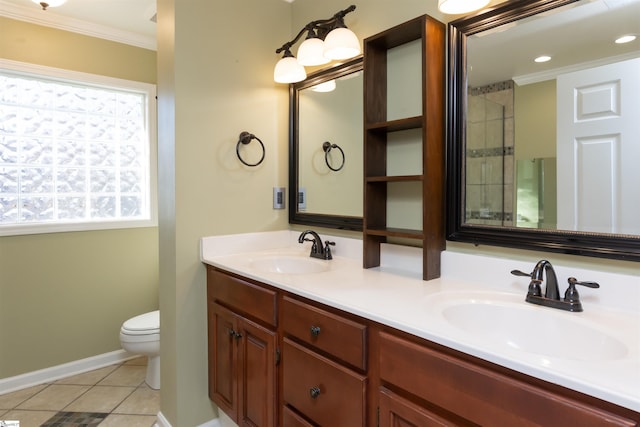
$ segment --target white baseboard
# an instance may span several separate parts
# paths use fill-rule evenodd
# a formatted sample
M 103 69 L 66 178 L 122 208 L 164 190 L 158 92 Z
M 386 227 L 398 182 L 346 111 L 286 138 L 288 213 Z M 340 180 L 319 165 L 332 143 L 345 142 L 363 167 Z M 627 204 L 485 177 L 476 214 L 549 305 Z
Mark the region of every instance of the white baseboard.
M 134 355 L 123 350 L 118 350 L 111 352 L 67 363 L 11 377 L 0 379 L 0 394 L 3 394 L 23 389 L 40 384 L 52 382 L 66 377 L 79 374 L 125 361 L 140 355 Z
M 154 427 L 172 427 L 168 420 L 166 419 L 162 413 L 163 412 L 159 412 L 157 415 L 157 419 L 156 423 Z M 198 426 L 196 427 L 222 427 L 222 425 L 219 418 L 216 418 Z

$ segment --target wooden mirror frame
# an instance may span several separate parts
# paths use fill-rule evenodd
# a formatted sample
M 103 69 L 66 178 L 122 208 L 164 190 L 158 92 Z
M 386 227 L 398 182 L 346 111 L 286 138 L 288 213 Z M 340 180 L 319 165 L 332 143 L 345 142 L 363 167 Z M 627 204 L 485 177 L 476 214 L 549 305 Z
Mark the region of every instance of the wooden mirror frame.
M 343 216 L 314 213 L 299 212 L 297 196 L 298 192 L 299 166 L 299 150 L 298 146 L 299 136 L 298 110 L 299 104 L 299 91 L 336 78 L 359 71 L 363 69 L 363 57 L 359 56 L 355 58 L 334 66 L 312 73 L 303 81 L 291 84 L 289 88 L 290 107 L 289 112 L 289 195 L 289 223 L 356 231 L 362 231 L 363 225 L 362 217 Z M 359 126 L 364 127 L 363 122 Z
M 480 14 L 456 20 L 448 24 L 448 45 L 449 53 L 448 84 L 447 189 L 448 193 L 447 212 L 447 240 L 523 249 L 634 261 L 640 261 L 640 236 L 580 232 L 477 225 L 465 223 L 464 176 L 465 161 L 466 119 L 466 60 L 467 56 L 466 45 L 467 36 L 576 2 L 577 0 L 520 0 L 510 2 Z

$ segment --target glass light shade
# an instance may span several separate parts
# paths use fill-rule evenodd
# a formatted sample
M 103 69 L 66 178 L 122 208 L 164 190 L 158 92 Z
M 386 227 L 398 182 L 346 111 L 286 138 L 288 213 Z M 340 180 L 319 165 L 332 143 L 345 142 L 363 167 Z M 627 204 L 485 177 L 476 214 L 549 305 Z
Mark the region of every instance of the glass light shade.
M 620 44 L 628 43 L 633 41 L 637 38 L 636 37 L 635 35 L 626 35 L 621 37 L 615 40 L 615 43 Z
M 330 92 L 336 89 L 336 84 L 335 80 L 331 80 L 316 85 L 310 88 L 312 91 L 319 92 Z
M 322 65 L 330 62 L 330 59 L 324 56 L 324 42 L 319 38 L 315 37 L 306 39 L 299 47 L 297 53 L 297 61 L 304 66 L 311 66 Z
M 41 5 L 42 3 L 46 3 L 48 8 L 49 7 L 56 7 L 66 3 L 66 0 L 31 0 L 35 3 Z
M 274 69 L 274 81 L 278 83 L 293 83 L 301 81 L 306 78 L 306 72 L 303 66 L 299 63 L 295 57 L 291 56 L 285 56 L 279 60 Z
M 482 8 L 486 6 L 489 2 L 489 0 L 438 0 L 438 7 L 441 12 L 448 14 L 462 14 L 471 12 Z
M 353 32 L 347 28 L 342 27 L 338 27 L 329 32 L 324 41 L 324 56 L 330 59 L 335 60 L 347 59 L 357 56 L 361 51 L 359 40 Z

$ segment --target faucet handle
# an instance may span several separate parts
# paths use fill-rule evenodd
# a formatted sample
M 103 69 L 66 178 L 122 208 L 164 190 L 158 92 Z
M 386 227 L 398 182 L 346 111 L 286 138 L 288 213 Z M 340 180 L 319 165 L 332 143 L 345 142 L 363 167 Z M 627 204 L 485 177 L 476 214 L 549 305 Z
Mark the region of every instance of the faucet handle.
M 569 286 L 565 293 L 564 300 L 570 304 L 576 307 L 571 311 L 582 311 L 582 306 L 580 300 L 579 294 L 574 285 L 580 285 L 585 286 L 591 288 L 599 288 L 600 286 L 597 282 L 585 281 L 582 282 L 577 280 L 575 277 L 569 277 L 568 280 Z
M 510 273 L 513 275 L 517 276 L 532 277 L 533 273 L 526 273 L 520 270 L 512 270 Z
M 570 286 L 571 287 L 575 285 L 579 285 L 591 288 L 599 288 L 600 286 L 597 282 L 587 281 L 579 281 L 574 277 L 568 277 L 568 282 Z
M 537 296 L 541 296 L 542 292 L 541 291 L 541 287 L 540 285 L 541 281 L 535 277 L 535 270 L 530 273 L 526 273 L 520 270 L 512 270 L 510 274 L 517 276 L 530 277 L 531 279 L 530 283 L 528 287 L 528 292 L 527 290 L 528 295 Z
M 335 246 L 335 242 L 333 242 L 326 240 L 328 241 L 325 241 L 324 255 L 324 259 L 327 260 L 331 260 L 332 258 L 332 256 L 330 246 Z

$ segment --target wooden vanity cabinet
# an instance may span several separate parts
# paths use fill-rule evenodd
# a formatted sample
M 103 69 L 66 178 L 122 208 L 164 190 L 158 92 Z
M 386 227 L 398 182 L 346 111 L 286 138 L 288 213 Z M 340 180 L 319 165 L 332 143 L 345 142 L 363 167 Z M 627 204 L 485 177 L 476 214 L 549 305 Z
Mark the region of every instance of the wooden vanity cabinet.
M 224 412 L 240 426 L 275 427 L 277 423 L 277 365 L 278 361 L 277 336 L 277 292 L 209 267 L 207 269 L 209 369 L 209 396 Z
M 640 427 L 640 413 L 531 377 L 397 330 L 251 280 L 207 266 L 208 282 L 209 395 L 211 399 L 240 426 L 265 427 L 366 427 L 499 426 L 519 427 L 576 426 Z

